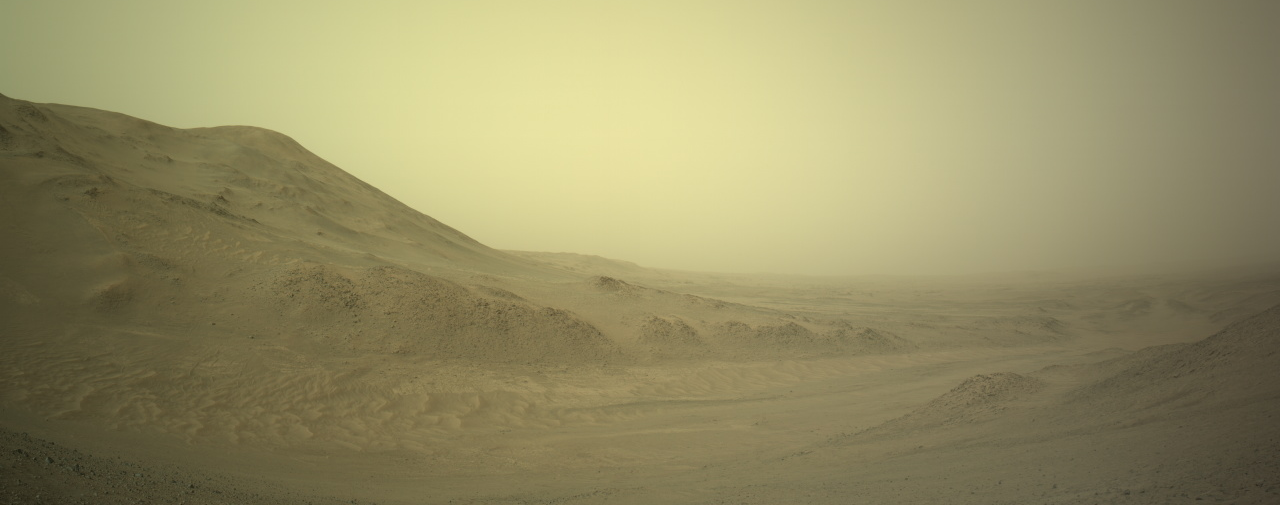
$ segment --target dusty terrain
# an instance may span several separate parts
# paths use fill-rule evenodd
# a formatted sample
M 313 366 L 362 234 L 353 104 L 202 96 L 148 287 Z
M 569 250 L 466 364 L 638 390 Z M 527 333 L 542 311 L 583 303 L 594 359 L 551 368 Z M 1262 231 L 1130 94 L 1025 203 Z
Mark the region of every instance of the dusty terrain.
M 1100 503 L 1280 503 L 1280 266 L 1142 275 L 1092 272 L 1049 272 L 960 277 L 798 277 L 662 271 L 593 256 L 494 250 L 368 186 L 278 133 L 250 127 L 174 129 L 115 113 L 56 104 L 34 104 L 0 96 L 0 464 L 2 503 Z

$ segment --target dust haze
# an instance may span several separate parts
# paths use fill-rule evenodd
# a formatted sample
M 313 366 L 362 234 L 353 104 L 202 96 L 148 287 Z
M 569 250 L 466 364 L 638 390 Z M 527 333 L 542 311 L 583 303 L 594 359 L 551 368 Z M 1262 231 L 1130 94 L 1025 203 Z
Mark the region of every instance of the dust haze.
M 654 269 L 596 255 L 495 250 L 365 184 L 281 133 L 249 126 L 177 129 L 105 110 L 0 98 L 0 188 L 6 241 L 0 243 L 0 440 L 0 495 L 13 502 L 88 503 L 777 503 L 1093 503 L 1215 501 L 1273 504 L 1280 495 L 1276 366 L 1280 311 L 1280 267 L 1274 264 L 1150 275 L 1051 272 L 939 277 L 812 277 L 702 273 Z
M 963 6 L 810 2 L 362 4 L 358 7 L 220 2 L 13 3 L 0 23 L 0 113 L 0 500 L 8 503 L 537 504 L 1280 503 L 1280 260 L 1277 84 L 1275 6 L 1243 3 L 967 3 Z
M 1274 60 L 1280 7 L 1266 2 L 1073 2 L 1056 6 L 986 1 L 952 5 L 842 1 L 754 2 L 488 2 L 463 4 L 387 2 L 342 6 L 292 2 L 71 2 L 11 2 L 0 30 L 5 46 L 0 88 L 9 96 L 124 112 L 174 127 L 248 124 L 287 133 L 323 157 L 410 206 L 499 249 L 570 252 L 625 259 L 644 266 L 697 271 L 809 274 L 963 274 L 1006 271 L 1099 268 L 1151 271 L 1270 260 L 1280 254 L 1280 233 L 1262 233 L 1279 213 L 1280 151 L 1269 132 L 1280 131 L 1280 68 Z

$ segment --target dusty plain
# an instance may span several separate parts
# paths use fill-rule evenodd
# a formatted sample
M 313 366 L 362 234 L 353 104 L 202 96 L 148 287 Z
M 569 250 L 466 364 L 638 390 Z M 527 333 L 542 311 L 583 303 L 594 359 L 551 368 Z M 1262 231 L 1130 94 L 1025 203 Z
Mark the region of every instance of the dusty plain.
M 1280 264 L 1139 275 L 1116 272 L 1032 272 L 950 277 L 808 277 L 663 271 L 589 255 L 494 250 L 398 202 L 274 132 L 250 127 L 174 129 L 119 114 L 65 105 L 31 103 L 0 96 L 0 495 L 1 503 L 377 503 L 381 504 L 686 503 L 1278 503 L 1280 490 Z

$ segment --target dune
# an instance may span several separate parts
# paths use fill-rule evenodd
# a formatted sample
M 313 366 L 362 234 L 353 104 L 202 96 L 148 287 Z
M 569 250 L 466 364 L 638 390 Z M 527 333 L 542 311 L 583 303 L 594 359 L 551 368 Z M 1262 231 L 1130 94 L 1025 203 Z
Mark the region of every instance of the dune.
M 802 277 L 669 271 L 589 255 L 495 250 L 409 207 L 313 154 L 284 134 L 247 126 L 177 129 L 108 111 L 0 97 L 0 365 L 0 497 L 15 503 L 1148 503 L 1210 501 L 1271 504 L 1279 500 L 1276 357 L 1280 325 L 1280 270 L 1273 266 L 1152 276 L 1062 274 L 958 277 Z

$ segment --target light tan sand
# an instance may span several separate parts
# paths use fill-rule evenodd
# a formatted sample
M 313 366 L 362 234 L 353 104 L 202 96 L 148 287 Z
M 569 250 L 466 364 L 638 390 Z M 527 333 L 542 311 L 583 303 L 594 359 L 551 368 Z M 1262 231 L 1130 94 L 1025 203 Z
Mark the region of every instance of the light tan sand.
M 248 127 L 177 130 L 102 110 L 0 99 L 0 366 L 0 499 L 16 503 L 1163 503 L 1280 501 L 1280 308 L 1280 267 L 1151 276 L 1052 274 L 935 278 L 749 276 L 663 271 L 586 255 L 496 251 L 395 201 L 274 132 Z

